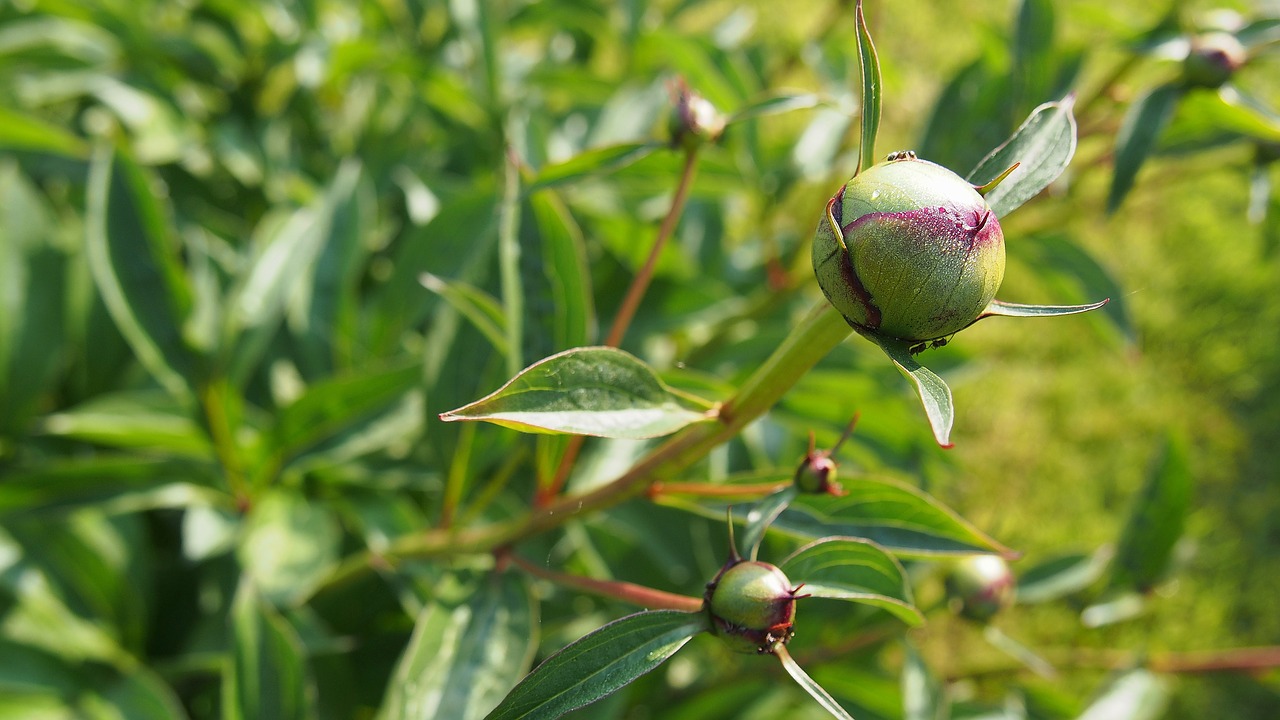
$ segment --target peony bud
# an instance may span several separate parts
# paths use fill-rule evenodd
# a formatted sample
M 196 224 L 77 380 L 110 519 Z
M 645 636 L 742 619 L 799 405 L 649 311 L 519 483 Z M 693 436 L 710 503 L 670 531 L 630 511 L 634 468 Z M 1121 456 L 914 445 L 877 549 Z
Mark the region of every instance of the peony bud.
M 851 179 L 828 203 L 826 216 L 819 222 L 813 246 L 813 262 L 819 285 L 831 303 L 849 323 L 862 331 L 912 342 L 925 342 L 946 337 L 972 324 L 992 300 L 1003 278 L 1005 263 L 1003 236 L 997 217 L 978 191 L 960 176 L 936 164 L 920 160 L 910 151 L 890 154 L 888 161 L 874 166 Z
M 1192 38 L 1190 48 L 1183 66 L 1183 79 L 1190 86 L 1216 88 L 1224 84 L 1247 61 L 1247 51 L 1241 42 L 1234 36 L 1225 32 L 1213 31 Z
M 689 88 L 682 78 L 671 85 L 672 102 L 674 106 L 668 121 L 668 129 L 674 146 L 692 149 L 704 142 L 715 142 L 723 133 L 727 124 L 727 118 L 709 101 Z
M 795 616 L 795 590 L 780 569 L 768 563 L 738 560 L 730 562 L 707 587 L 706 601 L 713 633 L 719 636 L 735 651 L 746 653 L 770 653 L 775 644 L 785 644 L 793 634 L 792 628 Z
M 994 555 L 974 555 L 959 561 L 953 569 L 946 582 L 948 594 L 960 613 L 971 619 L 984 622 L 1013 603 L 1016 593 L 1016 581 L 1007 563 L 1001 557 Z

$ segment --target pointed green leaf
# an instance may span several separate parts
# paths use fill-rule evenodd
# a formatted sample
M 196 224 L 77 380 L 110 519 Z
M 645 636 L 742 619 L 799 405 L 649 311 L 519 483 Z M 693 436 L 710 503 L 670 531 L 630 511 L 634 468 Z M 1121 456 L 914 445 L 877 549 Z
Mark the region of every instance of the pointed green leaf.
M 821 103 L 821 98 L 817 94 L 783 92 L 758 101 L 740 109 L 730 117 L 728 124 L 789 112 L 794 110 L 814 108 Z
M 1137 334 L 1123 290 L 1111 271 L 1092 254 L 1068 236 L 1051 233 L 1032 237 L 1013 246 L 1012 254 L 1042 280 L 1051 294 L 1078 302 L 1095 298 L 1108 298 L 1105 312 L 1094 316 L 1095 322 L 1104 318 L 1129 342 L 1137 341 Z
M 928 667 L 916 647 L 908 642 L 904 644 L 906 652 L 901 677 L 903 700 L 903 720 L 934 720 L 948 716 L 942 712 L 946 709 L 946 700 L 944 688 Z
M 820 685 L 803 670 L 790 654 L 784 645 L 779 644 L 773 653 L 778 657 L 784 668 L 794 681 L 812 697 L 829 713 L 838 720 L 854 720 L 852 716 Z
M 859 172 L 876 164 L 875 145 L 881 114 L 881 96 L 882 82 L 878 58 L 864 15 L 862 1 L 858 0 L 855 7 L 859 60 L 861 69 L 862 89 L 861 142 L 859 149 Z
M 967 177 L 970 182 L 980 185 L 985 184 L 1016 163 L 1018 167 L 1003 180 L 985 194 L 985 198 L 998 217 L 1003 218 L 1028 200 L 1034 197 L 1061 175 L 1070 162 L 1076 148 L 1076 123 L 1073 115 L 1074 97 L 1070 96 L 1062 100 L 1043 104 L 1036 108 L 1011 137 L 985 157 Z
M 943 449 L 952 447 L 949 436 L 954 420 L 954 407 L 952 393 L 942 378 L 918 363 L 910 351 L 910 344 L 896 339 L 879 337 L 869 334 L 863 335 L 878 345 L 895 364 L 899 371 L 912 382 L 925 412 L 936 441 Z
M 1053 679 L 1057 677 L 1057 670 L 1046 660 L 1029 647 L 1010 636 L 993 624 L 988 624 L 983 627 L 983 637 L 992 646 L 1015 659 L 1026 667 L 1044 678 Z
M 707 419 L 706 414 L 685 408 L 645 363 L 624 351 L 607 347 L 590 347 L 570 350 L 542 360 L 523 371 L 496 392 L 474 403 L 441 415 L 443 421 L 482 420 L 527 432 L 549 432 L 636 439 L 655 437 L 672 433 L 692 423 Z
M 1155 720 L 1163 716 L 1171 695 L 1171 688 L 1166 680 L 1145 669 L 1133 670 L 1111 680 L 1107 687 L 1076 720 L 1110 720 L 1114 718 L 1124 718 L 1128 720 Z
M 871 605 L 885 610 L 912 626 L 922 625 L 925 617 L 914 607 L 910 587 L 901 564 L 881 548 L 868 540 L 843 537 L 822 538 L 801 548 L 778 565 L 793 582 L 803 583 L 804 594 L 814 597 L 844 600 Z
M 885 478 L 865 477 L 846 483 L 848 494 L 843 496 L 803 495 L 796 499 L 774 524 L 774 528 L 799 537 L 814 538 L 844 536 L 868 539 L 902 557 L 922 558 L 978 552 L 994 552 L 1007 556 L 1015 556 L 1013 552 L 980 531 L 929 495 L 913 487 Z
M 88 146 L 82 139 L 67 131 L 61 126 L 44 122 L 43 120 L 15 112 L 7 108 L 0 107 L 0 147 L 7 151 L 44 153 L 73 158 L 80 160 L 87 159 L 90 153 Z
M 1167 440 L 1159 458 L 1134 502 L 1112 562 L 1111 588 L 1134 589 L 1140 592 L 1147 592 L 1163 579 L 1169 570 L 1175 545 L 1182 535 L 1192 500 L 1194 481 L 1188 463 L 1187 452 L 1182 442 L 1172 438 Z
M 459 720 L 477 720 L 493 709 L 526 671 L 537 647 L 537 605 L 525 580 L 516 573 L 492 574 L 465 603 L 452 608 L 435 601 L 426 605 L 417 618 L 413 634 L 396 667 L 379 720 L 415 720 L 423 718 L 455 718 Z
M 742 534 L 741 547 L 745 549 L 744 556 L 751 561 L 757 558 L 759 547 L 768 528 L 778 516 L 796 497 L 798 493 L 796 486 L 792 484 L 775 493 L 761 499 L 754 504 L 746 515 L 746 523 Z
M 490 294 L 468 283 L 454 280 L 449 280 L 424 272 L 419 278 L 420 283 L 428 290 L 440 296 L 472 324 L 493 346 L 501 355 L 507 352 L 507 342 L 505 326 L 505 319 L 500 302 Z
M 213 449 L 209 437 L 187 408 L 167 394 L 155 391 L 136 391 L 102 395 L 67 410 L 49 415 L 44 419 L 41 430 L 49 434 L 112 447 L 145 449 L 150 452 L 195 458 L 213 459 Z
M 181 397 L 191 395 L 193 369 L 196 363 L 181 333 L 193 300 L 178 257 L 178 248 L 143 169 L 105 147 L 93 153 L 86 197 L 86 254 L 92 275 L 110 315 L 142 364 L 168 392 Z
M 315 690 L 308 676 L 302 643 L 293 627 L 260 598 L 250 582 L 242 582 L 233 603 L 230 616 L 232 647 L 230 666 L 223 675 L 222 696 L 223 717 L 233 720 L 304 720 L 315 716 Z
M 588 634 L 549 657 L 520 682 L 489 716 L 486 720 L 516 720 L 521 718 L 550 720 L 610 695 L 658 666 L 682 647 L 692 637 L 706 629 L 707 620 L 703 614 L 664 610 L 637 613 L 610 623 Z
M 531 192 L 572 182 L 591 176 L 608 174 L 626 167 L 646 157 L 658 149 L 663 147 L 663 143 L 652 142 L 611 145 L 587 150 L 565 161 L 544 167 L 527 190 Z
M 1166 84 L 1158 87 L 1135 101 L 1128 110 L 1117 136 L 1114 163 L 1114 172 L 1107 202 L 1108 212 L 1114 212 L 1120 205 L 1132 187 L 1139 170 L 1152 150 L 1184 92 L 1184 88 L 1177 84 Z
M 543 192 L 528 198 L 540 238 L 543 282 L 547 285 L 555 312 L 543 320 L 541 327 L 547 327 L 552 351 L 586 345 L 595 326 L 595 313 L 590 270 L 583 233 L 565 203 L 556 194 Z
M 1096 552 L 1092 554 L 1074 553 L 1055 557 L 1031 567 L 1018 575 L 1017 604 L 1032 604 L 1056 600 L 1083 590 L 1101 578 L 1107 567 L 1111 556 L 1110 552 Z
M 1078 314 L 1101 308 L 1109 302 L 1109 298 L 1098 302 L 1081 305 L 1061 306 L 1032 305 L 1008 303 L 997 300 L 993 300 L 985 310 L 980 314 L 978 319 L 997 316 L 1008 317 L 1051 317 Z

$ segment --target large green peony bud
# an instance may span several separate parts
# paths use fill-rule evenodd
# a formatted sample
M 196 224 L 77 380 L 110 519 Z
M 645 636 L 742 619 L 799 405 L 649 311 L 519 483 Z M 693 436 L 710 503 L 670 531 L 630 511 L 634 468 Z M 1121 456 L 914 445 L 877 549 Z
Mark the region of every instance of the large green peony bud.
M 975 321 L 993 298 L 1003 278 L 1005 263 L 1003 236 L 997 217 L 974 187 L 950 170 L 915 157 L 914 153 L 902 152 L 854 177 L 829 201 L 826 214 L 819 223 L 813 246 L 813 264 L 820 288 L 851 325 L 871 333 L 917 343 L 952 335 Z
M 779 568 L 768 563 L 738 560 L 727 565 L 712 583 L 708 585 L 705 604 L 710 615 L 712 631 L 736 651 L 747 653 L 771 653 L 776 643 L 787 643 L 793 633 L 796 594 L 788 579 Z

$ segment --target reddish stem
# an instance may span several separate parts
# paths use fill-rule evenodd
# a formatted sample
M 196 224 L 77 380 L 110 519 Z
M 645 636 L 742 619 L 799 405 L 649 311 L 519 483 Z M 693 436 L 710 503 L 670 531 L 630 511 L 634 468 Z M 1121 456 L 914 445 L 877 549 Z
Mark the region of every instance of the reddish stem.
M 628 582 L 602 580 L 555 571 L 532 563 L 516 554 L 511 553 L 506 556 L 515 564 L 530 574 L 559 584 L 602 596 L 616 599 L 649 609 L 667 609 L 688 612 L 700 612 L 703 606 L 703 599 L 671 593 Z

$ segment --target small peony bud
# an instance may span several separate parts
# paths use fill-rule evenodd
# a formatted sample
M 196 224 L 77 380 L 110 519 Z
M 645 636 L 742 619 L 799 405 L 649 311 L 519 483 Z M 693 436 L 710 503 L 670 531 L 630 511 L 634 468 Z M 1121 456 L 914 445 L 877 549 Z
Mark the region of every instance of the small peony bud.
M 1224 84 L 1247 61 L 1247 51 L 1241 42 L 1234 36 L 1226 32 L 1213 31 L 1192 38 L 1190 49 L 1183 65 L 1183 79 L 1188 85 L 1198 87 L 1217 88 Z
M 734 651 L 746 653 L 770 653 L 775 644 L 787 642 L 793 634 L 792 628 L 795 616 L 795 590 L 780 569 L 768 563 L 738 560 L 727 565 L 712 583 L 708 583 L 705 603 L 711 618 L 712 631 L 726 642 Z
M 1006 561 L 997 555 L 974 555 L 959 561 L 948 576 L 946 583 L 948 594 L 961 615 L 977 621 L 985 622 L 1013 603 L 1016 593 L 1016 580 Z
M 1005 263 L 1003 235 L 995 213 L 972 185 L 946 168 L 916 158 L 914 152 L 891 153 L 888 161 L 874 166 L 851 179 L 829 202 L 827 215 L 819 222 L 813 246 L 813 264 L 820 287 L 831 303 L 853 326 L 870 333 L 913 342 L 933 341 L 952 334 L 974 322 L 992 300 L 1003 278 Z
M 671 85 L 672 100 L 674 107 L 668 122 L 669 130 L 673 145 L 691 149 L 704 142 L 715 142 L 724 131 L 727 124 L 727 118 L 709 101 L 689 88 L 682 78 Z

